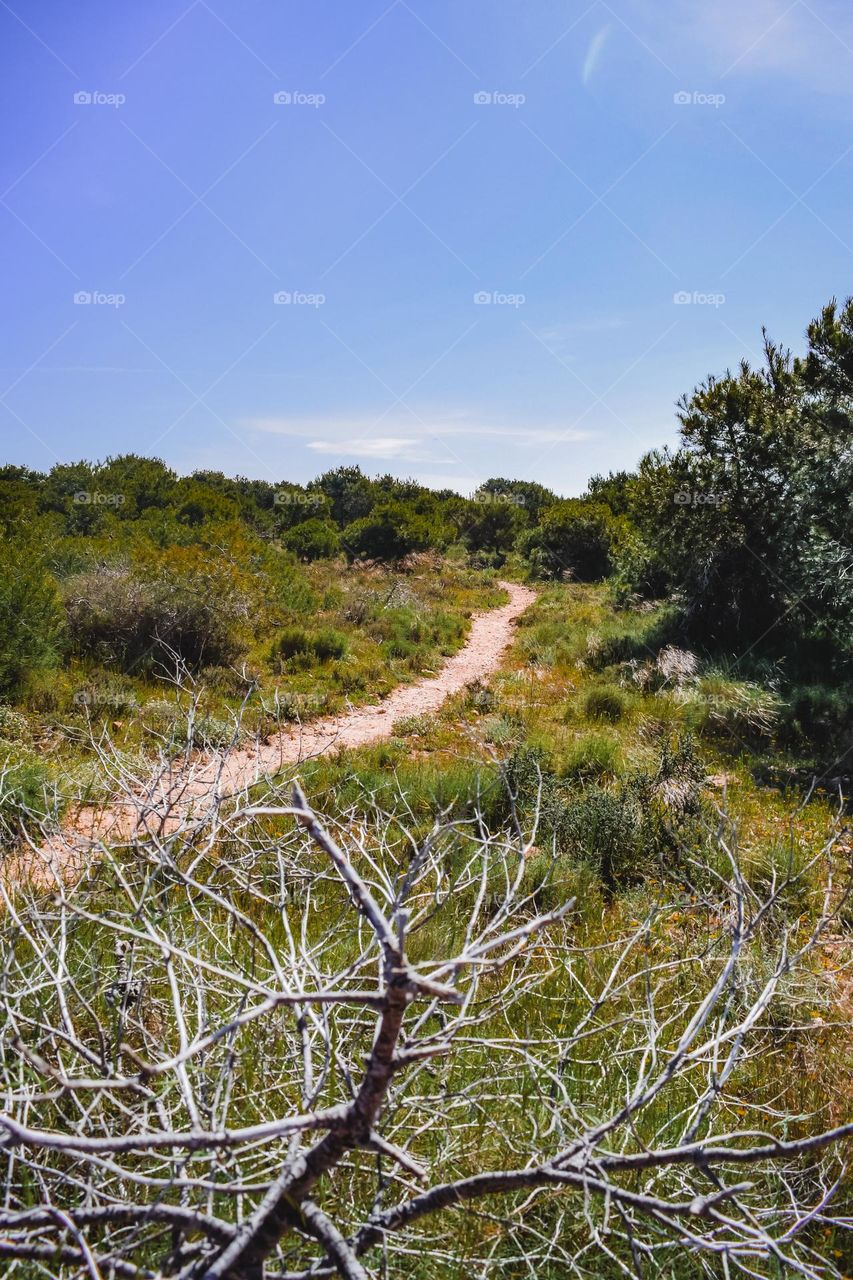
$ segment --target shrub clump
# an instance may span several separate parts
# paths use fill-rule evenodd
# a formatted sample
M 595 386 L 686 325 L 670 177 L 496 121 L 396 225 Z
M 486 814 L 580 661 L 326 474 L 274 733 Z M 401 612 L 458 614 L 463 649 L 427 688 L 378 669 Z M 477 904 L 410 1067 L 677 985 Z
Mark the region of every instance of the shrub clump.
M 336 528 L 329 520 L 314 517 L 292 527 L 282 537 L 282 546 L 304 561 L 311 561 L 324 558 L 331 558 L 339 554 L 341 547 L 340 537 Z
M 60 806 L 57 791 L 48 769 L 39 758 L 29 752 L 13 762 L 8 759 L 0 764 L 0 847 L 10 847 L 15 845 L 25 830 L 37 830 L 40 824 L 57 816 Z
M 224 665 L 235 660 L 245 647 L 245 632 L 251 612 L 251 601 L 237 584 L 230 585 L 206 573 L 200 562 L 183 573 L 169 573 L 167 565 L 152 573 L 121 566 L 104 566 L 73 576 L 65 585 L 64 594 L 68 631 L 75 652 L 100 662 L 117 664 L 123 671 L 144 670 L 165 663 L 172 665 L 175 653 L 190 666 Z
M 349 649 L 348 639 L 345 634 L 332 628 L 325 628 L 312 632 L 300 627 L 289 627 L 280 632 L 273 644 L 271 651 L 272 660 L 281 664 L 289 663 L 298 667 L 304 667 L 327 661 L 346 657 Z
M 7 692 L 19 688 L 28 673 L 55 665 L 58 660 L 63 618 L 55 583 L 45 571 L 34 548 L 6 543 L 0 565 L 0 691 Z
M 640 881 L 653 872 L 663 873 L 679 866 L 686 846 L 695 845 L 701 838 L 703 766 L 689 735 L 674 740 L 664 739 L 657 764 L 648 770 L 635 770 L 615 780 L 592 776 L 581 788 L 557 776 L 542 750 L 526 745 L 517 747 L 501 767 L 501 784 L 488 815 L 501 821 L 529 821 L 536 807 L 539 813 L 540 847 L 551 847 L 558 854 L 590 868 L 598 877 L 605 891 L 612 894 Z
M 555 833 L 560 850 L 582 859 L 594 868 L 607 888 L 613 889 L 627 885 L 643 878 L 648 867 L 650 850 L 643 848 L 642 835 L 643 829 L 642 812 L 635 789 L 629 788 L 612 791 L 595 786 L 564 808 Z
M 587 719 L 615 723 L 623 718 L 626 708 L 626 697 L 619 689 L 602 687 L 590 690 L 584 700 L 584 713 Z
M 393 732 L 397 737 L 424 736 L 431 732 L 435 722 L 431 716 L 412 714 L 398 719 L 393 725 Z
M 604 732 L 589 733 L 577 740 L 569 750 L 561 763 L 560 773 L 565 778 L 589 779 L 620 775 L 624 770 L 624 756 L 621 744 L 618 738 Z
M 27 743 L 31 741 L 32 733 L 28 719 L 23 713 L 6 704 L 0 704 L 0 742 L 17 743 Z
M 697 721 L 697 728 L 701 731 L 726 735 L 741 739 L 771 736 L 777 726 L 783 704 L 778 695 L 754 682 L 738 681 L 711 673 L 699 680 L 695 687 L 688 692 L 684 700 L 684 705 Z

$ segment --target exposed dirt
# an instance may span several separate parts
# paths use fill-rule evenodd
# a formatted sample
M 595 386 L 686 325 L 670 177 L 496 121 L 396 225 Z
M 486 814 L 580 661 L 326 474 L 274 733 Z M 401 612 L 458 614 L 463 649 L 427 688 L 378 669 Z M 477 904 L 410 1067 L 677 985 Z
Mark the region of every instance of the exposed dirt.
M 340 748 L 363 746 L 391 736 L 395 721 L 405 716 L 434 713 L 448 696 L 493 672 L 511 641 L 515 619 L 535 600 L 535 591 L 516 583 L 500 583 L 510 596 L 507 604 L 473 616 L 466 645 L 444 663 L 437 675 L 395 689 L 383 702 L 319 720 L 229 753 L 225 759 L 214 753 L 174 761 L 167 776 L 130 799 L 118 799 L 100 808 L 86 806 L 73 813 L 60 834 L 39 849 L 36 860 L 31 854 L 16 867 L 12 878 L 52 879 L 51 871 L 66 874 L 99 842 L 125 843 L 143 826 L 150 830 L 173 830 L 192 813 L 204 812 L 215 798 L 236 794 L 287 766 Z

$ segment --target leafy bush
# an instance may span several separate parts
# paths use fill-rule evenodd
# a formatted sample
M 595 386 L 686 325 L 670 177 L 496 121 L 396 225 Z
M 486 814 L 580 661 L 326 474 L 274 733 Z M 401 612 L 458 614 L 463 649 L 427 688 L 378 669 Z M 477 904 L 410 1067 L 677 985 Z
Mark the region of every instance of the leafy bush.
M 314 517 L 295 525 L 282 536 L 282 546 L 289 550 L 301 560 L 309 561 L 336 556 L 340 552 L 341 546 L 340 537 L 336 528 L 330 521 Z
M 543 749 L 526 744 L 522 744 L 515 747 L 512 753 L 503 763 L 500 770 L 501 790 L 509 803 L 503 805 L 502 817 L 509 817 L 514 805 L 517 812 L 529 812 L 541 792 L 546 801 L 556 785 L 555 776 Z
M 8 759 L 0 765 L 0 846 L 13 846 L 20 838 L 23 830 L 35 830 L 39 824 L 56 817 L 60 808 L 57 792 L 48 768 L 37 756 L 28 753 L 14 762 Z
M 521 535 L 519 546 L 535 576 L 560 579 L 564 577 L 585 582 L 599 581 L 608 576 L 612 568 L 611 553 L 621 528 L 606 505 L 578 499 L 571 499 L 556 503 L 545 510 L 539 526 Z
M 642 880 L 648 867 L 648 860 L 640 839 L 642 828 L 642 811 L 635 795 L 623 790 L 616 792 L 597 787 L 587 791 L 578 799 L 566 804 L 556 831 L 557 844 L 561 851 L 582 858 L 594 867 L 607 887 L 613 889 Z
M 343 633 L 330 628 L 326 628 L 317 632 L 313 638 L 312 647 L 319 661 L 344 658 L 347 654 L 349 645 L 348 637 Z
M 422 550 L 431 545 L 434 533 L 427 520 L 402 502 L 390 501 L 376 505 L 370 514 L 347 525 L 342 534 L 344 548 L 351 559 L 367 559 L 394 562 L 402 559 L 412 552 Z
M 35 548 L 22 544 L 6 542 L 0 557 L 0 692 L 7 692 L 19 686 L 28 672 L 50 667 L 57 662 L 62 628 L 62 614 L 55 584 L 47 573 Z

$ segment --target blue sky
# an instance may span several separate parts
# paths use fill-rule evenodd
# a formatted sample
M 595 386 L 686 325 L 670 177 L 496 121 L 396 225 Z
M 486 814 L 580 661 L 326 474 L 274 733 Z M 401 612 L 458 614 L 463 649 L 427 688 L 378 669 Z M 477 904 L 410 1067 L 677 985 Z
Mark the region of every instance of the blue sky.
M 796 349 L 808 320 L 829 297 L 853 292 L 850 168 L 853 164 L 853 11 L 837 0 L 613 0 L 588 5 L 579 0 L 150 0 L 143 5 L 0 0 L 4 129 L 0 178 L 3 279 L 0 415 L 4 460 L 38 467 L 129 451 L 161 456 L 181 472 L 210 467 L 271 480 L 304 480 L 333 465 L 351 463 L 469 492 L 490 474 L 535 479 L 566 493 L 580 492 L 591 473 L 634 464 L 644 450 L 675 438 L 674 401 L 699 380 L 757 352 L 761 325 Z

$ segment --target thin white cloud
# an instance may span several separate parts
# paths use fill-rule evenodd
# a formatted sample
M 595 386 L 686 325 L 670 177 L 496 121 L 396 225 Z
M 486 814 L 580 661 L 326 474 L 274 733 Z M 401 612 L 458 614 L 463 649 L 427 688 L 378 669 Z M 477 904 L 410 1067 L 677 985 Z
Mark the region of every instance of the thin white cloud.
M 417 460 L 416 456 L 412 451 L 417 442 L 409 438 L 391 437 L 377 437 L 372 439 L 357 439 L 352 441 L 328 440 L 316 440 L 307 442 L 307 448 L 318 453 L 374 459 L 386 459 L 407 458 Z
M 531 445 L 564 442 L 575 443 L 592 438 L 597 433 L 560 424 L 535 426 L 494 423 L 473 419 L 460 414 L 431 418 L 422 413 L 423 424 L 413 424 L 409 418 L 391 421 L 387 418 L 334 416 L 318 418 L 262 417 L 244 419 L 239 425 L 242 430 L 304 439 L 308 448 L 317 453 L 372 457 L 403 457 L 424 460 L 424 449 L 431 440 L 447 441 L 448 445 L 461 445 L 470 440 L 497 440 L 523 448 Z
M 612 29 L 611 24 L 608 23 L 593 36 L 589 46 L 582 66 L 581 77 L 582 84 L 587 85 L 595 71 Z

